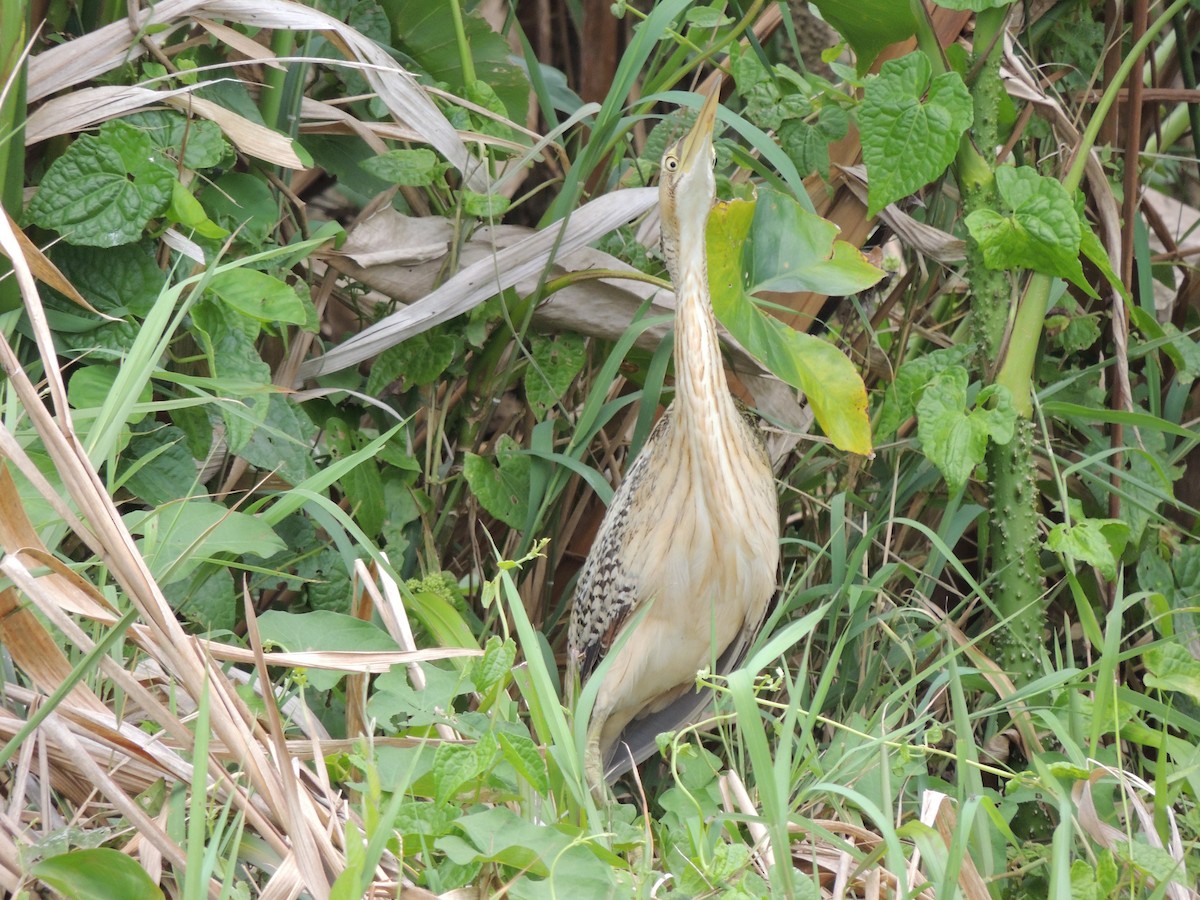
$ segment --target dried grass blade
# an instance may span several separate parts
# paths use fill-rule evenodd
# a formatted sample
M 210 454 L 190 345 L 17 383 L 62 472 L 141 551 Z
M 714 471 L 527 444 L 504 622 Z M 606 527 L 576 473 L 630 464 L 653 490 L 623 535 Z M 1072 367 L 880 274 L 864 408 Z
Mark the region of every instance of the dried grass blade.
M 301 368 L 301 378 L 309 378 L 343 369 L 368 359 L 408 338 L 469 310 L 486 299 L 528 277 L 543 271 L 555 257 L 577 250 L 616 227 L 635 218 L 656 202 L 657 190 L 652 188 L 618 190 L 587 203 L 562 223 L 547 228 L 466 268 L 422 299 L 365 330 L 323 356 L 306 362 Z

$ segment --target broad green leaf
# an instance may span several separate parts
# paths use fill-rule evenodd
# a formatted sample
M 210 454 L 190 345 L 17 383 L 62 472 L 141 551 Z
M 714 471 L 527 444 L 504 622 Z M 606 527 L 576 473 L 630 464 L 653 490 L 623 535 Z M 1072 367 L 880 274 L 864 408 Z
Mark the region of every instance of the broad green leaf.
M 1071 900 L 1106 900 L 1097 893 L 1096 874 L 1091 865 L 1084 860 L 1076 859 L 1071 865 L 1070 874 Z
M 133 127 L 118 121 L 105 123 L 98 135 L 82 134 L 48 169 L 27 211 L 29 219 L 39 226 L 56 230 L 70 243 L 101 247 L 112 247 L 133 242 L 140 237 L 149 220 L 165 211 L 171 198 L 175 176 L 149 137 Z
M 537 419 L 542 420 L 548 411 L 560 400 L 581 370 L 586 357 L 584 341 L 581 336 L 568 333 L 552 338 L 539 335 L 532 336 L 530 343 L 532 361 L 526 369 L 523 380 L 527 400 Z
M 697 28 L 704 29 L 717 28 L 731 23 L 735 20 L 725 14 L 725 3 L 721 0 L 717 1 L 706 7 L 695 7 L 688 10 L 685 19 L 689 24 Z
M 879 75 L 867 83 L 857 117 L 862 138 L 863 154 L 869 177 L 868 200 L 869 214 L 874 215 L 890 203 L 907 196 L 940 176 L 954 159 L 961 137 L 974 120 L 971 97 L 957 72 L 945 72 L 934 77 L 927 57 L 918 51 L 884 64 Z
M 198 481 L 196 459 L 189 450 L 182 430 L 172 425 L 155 425 L 151 431 L 133 434 L 126 453 L 122 455 L 118 482 L 140 499 L 151 505 L 159 506 L 178 498 L 181 490 Z
M 980 392 L 973 410 L 967 410 L 968 373 L 959 365 L 941 371 L 928 382 L 917 404 L 918 434 L 923 452 L 941 471 L 951 491 L 956 492 L 962 488 L 974 470 L 983 460 L 989 438 L 999 444 L 1005 444 L 1012 438 L 1016 415 L 1006 390 L 997 386 Z M 988 408 L 994 398 L 995 406 Z
M 381 4 L 387 13 L 395 41 L 393 46 L 407 54 L 436 81 L 446 82 L 454 93 L 465 97 L 469 87 L 455 30 L 455 16 L 448 14 L 444 0 L 382 0 Z M 512 122 L 525 122 L 531 86 L 525 72 L 511 61 L 511 51 L 503 37 L 493 30 L 475 8 L 463 6 L 461 19 L 476 79 L 486 82 L 498 97 Z
M 214 566 L 207 569 L 198 569 L 191 577 L 178 580 L 163 586 L 163 593 L 175 611 L 207 630 L 231 630 L 235 627 L 241 607 L 240 593 L 235 586 L 233 572 L 226 566 Z
M 817 123 L 811 124 L 799 118 L 788 119 L 780 128 L 778 135 L 781 146 L 796 165 L 798 172 L 804 176 L 816 170 L 824 179 L 829 180 L 829 144 L 844 137 L 848 129 L 848 113 L 840 107 L 831 105 L 822 108 Z
M 258 322 L 271 323 L 304 324 L 308 318 L 305 308 L 305 303 L 293 288 L 273 276 L 263 272 L 243 267 L 216 273 L 208 282 L 207 289 L 239 313 Z
M 271 393 L 254 401 L 265 403 L 265 415 L 258 419 L 258 409 L 253 410 L 258 423 L 248 439 L 237 454 L 264 471 L 272 471 L 290 484 L 297 485 L 316 472 L 311 450 L 317 431 L 303 406 L 289 401 L 282 393 Z M 226 417 L 227 429 L 230 418 Z
M 1160 883 L 1174 881 L 1181 885 L 1187 881 L 1188 873 L 1182 862 L 1176 859 L 1166 850 L 1160 847 L 1154 847 L 1140 841 L 1118 841 L 1112 848 L 1116 856 Z
M 166 284 L 166 274 L 156 265 L 154 247 L 148 240 L 111 248 L 74 246 L 63 243 L 53 249 L 53 259 L 64 275 L 98 311 L 118 317 L 147 315 Z M 86 314 L 92 323 L 104 328 L 92 315 Z
M 447 164 L 441 164 L 436 154 L 430 150 L 425 148 L 389 150 L 376 156 L 362 161 L 360 165 L 366 172 L 385 181 L 402 186 L 428 186 L 437 181 L 445 170 Z
M 116 365 L 96 363 L 81 367 L 71 377 L 68 387 L 68 398 L 72 407 L 78 410 L 96 410 L 105 403 L 111 393 L 119 371 Z M 142 389 L 138 402 L 149 403 L 153 398 L 153 387 L 148 381 Z M 132 412 L 127 424 L 132 425 L 141 421 L 148 414 L 144 412 Z
M 982 250 L 986 264 L 993 269 L 1029 268 L 1044 274 L 1066 278 L 1092 296 L 1098 295 L 1085 278 L 1079 258 L 1081 237 L 1080 220 L 1070 196 L 1057 179 L 1040 175 L 1034 168 L 1005 166 L 996 170 L 995 179 L 1004 213 L 989 209 L 977 210 L 966 217 L 966 226 Z
M 1189 697 L 1195 702 L 1200 703 L 1200 663 L 1185 646 L 1171 641 L 1151 647 L 1142 655 L 1148 672 L 1143 679 L 1147 686 L 1166 691 L 1177 691 Z
M 750 296 L 764 280 L 779 285 L 853 283 L 858 291 L 880 279 L 883 273 L 839 250 L 829 226 L 773 192 L 765 191 L 766 211 L 760 225 L 753 201 L 736 201 L 718 204 L 710 215 L 707 231 L 709 281 L 714 311 L 718 319 L 742 345 L 784 381 L 805 391 L 818 423 L 835 446 L 862 455 L 871 453 L 870 423 L 866 413 L 866 390 L 851 360 L 829 342 L 796 330 L 757 309 Z M 773 228 L 797 228 L 792 235 L 769 234 Z M 750 266 L 746 261 L 753 224 L 754 248 Z M 770 257 L 767 246 L 787 255 Z
M 438 745 L 431 771 L 435 787 L 435 801 L 445 804 L 463 789 L 477 787 L 475 783 L 493 767 L 496 753 L 496 745 L 491 739 L 485 739 L 470 745 L 443 743 Z
M 471 490 L 487 512 L 512 528 L 523 528 L 527 517 L 530 492 L 531 457 L 519 452 L 520 448 L 509 435 L 501 435 L 496 444 L 496 464 L 483 457 L 467 452 L 462 470 Z
M 278 610 L 268 610 L 259 616 L 258 623 L 262 640 L 292 652 L 309 651 L 397 651 L 399 647 L 388 634 L 372 623 L 349 615 L 321 610 L 305 613 L 291 613 Z M 307 675 L 309 683 L 315 690 L 330 690 L 345 674 L 328 670 L 309 669 Z
M 836 225 L 809 212 L 788 196 L 770 189 L 762 189 L 759 194 L 753 216 L 749 238 L 743 245 L 742 261 L 744 274 L 748 279 L 748 294 L 766 290 L 780 292 L 805 291 L 836 296 L 858 293 L 876 284 L 885 275 L 850 244 L 836 239 L 839 230 Z
M 908 3 L 891 0 L 813 0 L 823 19 L 836 29 L 854 49 L 860 75 L 866 72 L 881 50 L 889 45 L 906 39 L 915 33 L 917 25 Z
M 241 556 L 250 554 L 265 558 L 283 549 L 285 545 L 268 524 L 256 516 L 230 509 L 209 500 L 192 500 L 170 503 L 149 511 L 139 510 L 128 513 L 123 517 L 131 532 L 144 536 L 138 544 L 155 576 L 167 582 L 183 578 L 210 555 L 221 553 L 232 553 Z
M 222 404 L 220 410 L 226 426 L 226 439 L 231 450 L 239 455 L 257 428 L 267 420 L 269 393 L 275 390 L 271 380 L 270 368 L 260 357 L 255 343 L 261 328 L 259 320 L 240 315 L 230 315 L 222 305 L 210 298 L 205 298 L 193 305 L 191 312 L 191 332 L 206 355 L 215 394 L 240 401 L 237 405 Z M 271 461 L 266 468 L 272 468 L 278 463 Z
M 42 860 L 31 867 L 30 873 L 70 900 L 111 900 L 118 897 L 124 900 L 161 900 L 163 893 L 142 867 L 129 856 L 111 848 L 76 849 Z

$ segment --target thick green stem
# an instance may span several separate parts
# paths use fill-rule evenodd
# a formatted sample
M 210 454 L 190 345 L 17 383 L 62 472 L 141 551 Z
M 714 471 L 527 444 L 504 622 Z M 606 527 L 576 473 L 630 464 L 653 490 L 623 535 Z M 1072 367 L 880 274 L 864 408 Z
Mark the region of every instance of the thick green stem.
M 1036 673 L 1036 648 L 1040 645 L 1046 617 L 1043 599 L 1043 573 L 1039 557 L 1040 539 L 1038 527 L 1037 491 L 1033 461 L 1034 428 L 1032 418 L 1018 417 L 1013 438 L 1007 445 L 990 444 L 988 460 L 993 490 L 989 524 L 993 571 L 997 573 L 997 585 L 993 597 L 1000 624 L 992 642 L 993 657 L 1018 685 L 1033 679 Z

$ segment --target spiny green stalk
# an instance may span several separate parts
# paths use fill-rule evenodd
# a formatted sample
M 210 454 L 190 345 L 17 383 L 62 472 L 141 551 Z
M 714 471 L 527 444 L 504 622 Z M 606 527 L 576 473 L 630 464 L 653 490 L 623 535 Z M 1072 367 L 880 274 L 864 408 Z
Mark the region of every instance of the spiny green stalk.
M 973 123 L 969 137 L 964 137 L 958 156 L 957 167 L 965 216 L 979 209 L 997 209 L 998 199 L 993 173 L 995 149 L 999 143 L 999 111 L 1004 92 L 999 73 L 1003 44 L 1003 30 L 1008 7 L 981 12 L 977 17 L 974 39 L 975 47 L 971 93 L 973 104 Z M 966 244 L 967 281 L 971 288 L 971 314 L 969 320 L 972 342 L 979 370 L 987 373 L 997 357 L 1012 301 L 1007 273 L 986 266 L 980 246 L 969 235 Z
M 1038 529 L 1037 489 L 1033 456 L 1034 428 L 1031 418 L 1017 417 L 1013 439 L 1006 445 L 991 444 L 987 452 L 993 491 L 989 518 L 992 570 L 997 573 L 997 585 L 993 598 L 1000 624 L 991 645 L 996 662 L 1019 684 L 1031 680 L 1035 675 L 1037 653 L 1046 619 L 1043 598 L 1043 572 L 1039 556 L 1040 541 Z

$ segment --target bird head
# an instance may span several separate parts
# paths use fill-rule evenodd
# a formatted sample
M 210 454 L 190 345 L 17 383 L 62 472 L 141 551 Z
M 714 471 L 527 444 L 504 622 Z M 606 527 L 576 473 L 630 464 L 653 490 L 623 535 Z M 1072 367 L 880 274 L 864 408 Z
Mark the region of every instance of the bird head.
M 679 247 L 703 247 L 704 229 L 715 195 L 713 131 L 715 124 L 719 90 L 715 87 L 704 101 L 696 121 L 688 133 L 667 148 L 662 158 L 660 178 L 660 210 L 663 245 L 670 269 L 674 267 L 674 258 Z

